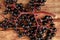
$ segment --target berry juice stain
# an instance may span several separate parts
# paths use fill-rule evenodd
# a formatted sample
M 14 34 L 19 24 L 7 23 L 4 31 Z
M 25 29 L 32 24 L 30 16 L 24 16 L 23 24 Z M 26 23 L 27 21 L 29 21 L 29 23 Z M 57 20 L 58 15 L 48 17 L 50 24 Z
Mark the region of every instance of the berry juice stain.
M 2 22 L 0 22 L 0 28 L 3 28 L 3 30 L 7 30 L 7 29 L 11 28 L 12 30 L 15 30 L 18 35 L 18 37 L 20 37 L 20 38 L 25 35 L 27 36 L 30 38 L 30 40 L 49 40 L 52 39 L 52 37 L 54 37 L 55 36 L 56 29 L 54 25 L 53 18 L 51 16 L 48 15 L 43 16 L 43 17 L 38 19 L 38 18 L 35 17 L 39 15 L 37 15 L 38 14 L 38 12 L 36 12 L 36 10 L 39 11 L 41 6 L 43 6 L 42 4 L 44 4 L 46 2 L 46 0 L 31 0 L 28 2 L 28 4 L 26 4 L 27 5 L 27 7 L 24 7 L 22 3 L 17 3 L 17 0 L 4 0 L 6 6 L 5 7 L 6 9 L 5 9 L 4 13 L 2 14 L 7 15 L 7 14 L 10 14 L 11 16 L 9 19 L 5 17 L 5 20 L 2 21 Z M 49 14 L 47 12 L 41 12 L 41 13 L 46 13 L 46 14 Z M 29 9 L 27 10 L 27 9 Z M 35 9 L 37 9 L 35 10 Z M 23 1 L 24 1 L 24 0 Z M 38 9 L 39 9 L 39 10 Z M 40 12 L 39 13 L 40 13 Z M 40 14 L 39 14 L 40 15 Z M 49 24 L 49 25 L 48 24 Z M 48 26 L 47 26 L 48 25 Z

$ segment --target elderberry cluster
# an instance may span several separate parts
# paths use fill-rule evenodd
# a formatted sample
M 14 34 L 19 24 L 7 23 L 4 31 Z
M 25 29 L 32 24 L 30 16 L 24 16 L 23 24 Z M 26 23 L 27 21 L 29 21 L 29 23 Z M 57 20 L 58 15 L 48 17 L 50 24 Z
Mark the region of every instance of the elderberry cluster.
M 24 8 L 22 3 L 17 3 L 17 0 L 5 0 L 5 9 L 4 14 L 6 14 L 10 13 L 15 16 L 19 14 L 21 13 L 19 12 L 27 12 L 28 11 L 25 7 Z
M 17 2 L 17 0 L 4 0 L 6 4 L 12 4 Z
M 24 7 L 22 3 L 18 4 L 17 1 L 18 0 L 5 0 L 6 7 L 7 6 L 13 4 L 17 7 L 14 7 L 20 11 L 24 12 L 31 11 L 36 10 L 34 9 L 40 10 L 41 6 L 43 6 L 45 4 L 46 0 L 30 0 L 28 4 L 25 4 L 28 6 Z M 6 9 L 11 10 L 12 7 L 11 6 Z
M 27 36 L 32 40 L 51 40 L 53 36 L 54 38 L 56 30 L 56 29 L 54 25 L 53 20 L 51 16 L 47 16 L 47 15 L 44 17 L 38 20 L 38 18 L 36 22 L 34 15 L 35 14 L 23 14 L 17 18 L 17 21 L 16 18 L 12 17 L 12 18 L 8 20 L 9 19 L 5 19 L 2 23 L 0 23 L 1 28 L 5 28 L 3 29 L 5 30 L 9 28 L 13 28 L 13 31 L 14 29 L 17 33 L 19 38 L 20 37 L 21 37 L 25 35 Z M 37 25 L 37 23 L 37 21 L 38 22 L 39 23 Z M 46 25 L 49 24 L 49 26 Z M 16 20 L 15 22 L 13 21 Z M 39 25 L 40 26 L 36 26 L 38 25 Z M 24 29 L 19 29 L 22 28 Z M 41 22 L 41 20 L 42 20 L 42 21 Z M 25 31 L 22 31 L 23 30 Z M 44 37 L 44 35 L 45 35 L 45 36 Z
M 32 10 L 36 10 L 34 9 L 40 10 L 41 6 L 43 6 L 46 1 L 47 0 L 30 0 L 28 4 L 31 11 Z
M 2 29 L 6 30 L 10 28 L 11 28 L 16 31 L 16 32 L 18 35 L 18 37 L 21 37 L 25 35 L 29 37 L 30 39 L 31 40 L 51 40 L 53 36 L 54 38 L 56 30 L 56 29 L 53 22 L 53 18 L 52 17 L 47 15 L 40 19 L 36 19 L 34 14 L 33 13 L 32 11 L 31 14 L 27 12 L 29 11 L 27 10 L 23 7 L 22 3 L 18 4 L 17 2 L 16 4 L 17 0 L 5 0 L 6 6 L 6 8 L 4 12 L 5 15 L 9 13 L 11 14 L 11 18 L 10 19 L 4 18 L 6 19 L 2 22 L 0 22 L 0 28 L 4 28 Z M 28 7 L 33 10 L 35 7 L 36 9 L 42 5 L 42 3 L 47 2 L 44 0 L 30 0 L 28 4 L 29 6 Z M 12 6 L 12 4 L 13 4 L 13 5 Z

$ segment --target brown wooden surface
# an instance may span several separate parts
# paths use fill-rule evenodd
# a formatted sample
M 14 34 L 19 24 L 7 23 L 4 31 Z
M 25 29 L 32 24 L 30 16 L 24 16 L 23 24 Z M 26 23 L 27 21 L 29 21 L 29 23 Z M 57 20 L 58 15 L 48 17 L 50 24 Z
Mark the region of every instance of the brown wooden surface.
M 41 7 L 42 8 L 41 11 L 44 11 L 52 13 L 56 15 L 56 17 L 54 18 L 60 18 L 60 0 L 46 0 L 48 1 L 44 4 L 46 5 Z M 21 38 L 18 38 L 16 33 L 14 32 L 16 31 L 10 30 L 6 31 L 0 31 L 0 40 L 24 40 L 22 39 L 27 40 L 27 37 L 26 36 Z M 55 19 L 56 22 L 53 23 L 55 23 L 55 27 L 57 28 L 56 36 L 52 39 L 55 40 L 60 40 L 60 21 L 57 19 L 58 21 L 58 23 Z M 0 9 L 0 13 L 2 13 L 2 10 L 4 9 Z M 1 15 L 0 17 L 1 19 L 0 20 L 2 20 L 3 19 Z M 2 0 L 0 0 L 0 1 L 1 4 L 2 2 L 1 1 L 4 1 Z M 24 1 L 25 0 L 23 0 L 20 2 Z M 3 5 L 2 8 L 4 8 Z M 17 2 L 19 3 L 20 1 Z M 27 2 L 25 2 L 25 3 L 26 3 Z M 6 17 L 6 16 L 5 15 L 5 17 Z

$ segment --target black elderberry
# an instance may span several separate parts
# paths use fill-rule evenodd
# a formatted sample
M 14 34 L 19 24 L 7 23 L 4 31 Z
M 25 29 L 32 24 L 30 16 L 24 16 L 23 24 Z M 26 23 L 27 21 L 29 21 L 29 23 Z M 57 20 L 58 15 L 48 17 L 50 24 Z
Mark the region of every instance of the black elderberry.
M 34 26 L 35 27 L 31 27 L 31 30 L 35 30 L 34 31 L 38 28 Z
M 34 15 L 32 15 L 29 17 L 31 22 L 35 22 L 35 20 Z
M 43 27 L 42 30 L 43 33 L 45 33 L 47 29 L 46 27 Z
M 53 31 L 51 32 L 56 32 L 58 30 L 54 27 L 49 28 Z
M 24 35 L 28 36 L 29 35 L 26 35 L 30 33 L 24 31 L 23 34 Z
M 29 36 L 31 40 L 35 38 L 33 34 L 30 34 Z
M 11 11 L 12 16 L 18 16 L 19 13 L 17 9 L 13 9 L 15 10 Z
M 39 38 L 43 37 L 42 36 L 41 34 L 37 33 L 36 37 Z
M 35 30 L 29 30 L 30 33 L 33 34 L 35 33 Z
M 41 5 L 39 4 L 35 4 L 35 7 L 39 7 Z
M 27 24 L 31 27 L 33 25 L 31 24 Z
M 3 24 L 7 24 L 7 21 L 5 20 L 1 23 Z
M 17 21 L 15 24 L 15 25 L 17 28 L 19 24 L 18 23 Z
M 43 40 L 42 36 L 41 38 L 36 38 L 36 40 Z
M 45 2 L 46 2 L 46 0 L 42 0 Z
M 19 34 L 18 37 L 22 37 L 22 34 Z
M 3 26 L 2 26 L 5 30 L 9 28 L 8 24 L 7 26 L 8 23 L 8 19 L 6 17 L 5 19 L 2 23 Z
M 51 32 L 47 32 L 45 39 L 45 40 L 52 39 L 52 37 L 56 36 L 55 35 L 55 33 Z
M 30 28 L 30 26 L 29 25 L 25 25 L 23 28 L 26 30 Z
M 34 9 L 34 5 L 33 5 L 30 7 L 32 11 Z
M 10 25 L 12 26 L 13 24 L 11 21 L 7 24 Z
M 36 3 L 45 3 L 47 1 L 45 0 L 35 0 Z
M 53 27 L 54 27 L 54 23 L 51 23 L 50 26 Z
M 22 31 L 21 33 L 19 29 L 16 29 L 16 31 L 18 35 L 18 37 L 22 37 L 23 36 Z
M 47 15 L 42 19 L 45 20 L 52 20 L 52 17 Z
M 31 25 L 28 31 L 29 32 L 32 34 L 35 34 L 36 28 L 35 27 L 31 27 Z
M 47 36 L 51 36 L 51 33 L 48 33 Z
M 41 34 L 42 36 L 43 32 L 42 30 L 38 30 L 37 32 L 40 36 Z
M 28 10 L 27 9 L 23 7 L 22 10 L 22 12 L 27 12 Z
M 51 36 L 51 32 L 50 31 L 46 33 L 47 38 Z
M 22 21 L 24 18 L 24 16 L 20 16 L 19 19 L 19 21 Z
M 32 21 L 31 23 L 30 19 L 26 19 L 27 24 L 30 25 L 28 24 L 32 25 Z
M 8 4 L 12 4 L 17 2 L 17 0 L 5 0 L 5 3 Z
M 4 30 L 8 29 L 10 27 L 7 25 L 5 25 L 3 26 Z
M 34 3 L 30 2 L 28 3 L 30 4 L 28 4 L 31 9 L 34 9 Z
M 22 17 L 25 21 L 27 19 L 28 21 L 28 16 L 29 15 L 26 14 L 22 15 Z
M 14 30 L 18 33 L 21 31 L 18 29 Z
M 6 11 L 11 12 L 12 11 L 10 6 L 7 6 L 6 9 Z
M 22 20 L 20 16 L 18 20 L 19 21 L 19 25 L 21 20 L 22 22 Z
M 38 10 L 40 10 L 40 8 L 41 4 L 37 3 L 39 4 L 35 4 L 35 8 Z
M 43 20 L 42 25 L 46 25 L 48 22 L 49 21 L 44 21 Z
M 56 32 L 58 30 L 55 28 L 53 28 L 53 31 Z
M 18 37 L 21 37 L 27 34 L 24 32 L 22 32 L 18 34 Z
M 46 2 L 46 0 L 40 0 L 40 3 L 42 3 Z
M 51 36 L 54 37 L 55 35 L 55 33 L 51 33 Z
M 19 33 L 18 37 L 23 37 L 21 36 L 27 35 L 23 32 L 21 33 Z
M 21 15 L 19 18 L 19 19 L 23 19 L 26 20 L 28 18 L 27 15 L 23 14 L 25 15 Z
M 20 4 L 16 4 L 16 8 L 21 11 L 23 10 L 23 6 L 21 2 Z
M 22 26 L 25 30 L 29 29 L 29 26 Z
M 7 24 L 10 29 L 13 25 L 14 24 Z
M 24 23 L 20 23 L 20 26 L 25 27 Z
M 14 24 L 12 28 L 14 29 L 12 30 L 16 30 L 16 28 L 17 28 Z
M 26 16 L 30 16 L 32 14 L 25 14 Z
M 51 36 L 47 36 L 43 39 L 46 40 L 51 40 L 53 38 Z

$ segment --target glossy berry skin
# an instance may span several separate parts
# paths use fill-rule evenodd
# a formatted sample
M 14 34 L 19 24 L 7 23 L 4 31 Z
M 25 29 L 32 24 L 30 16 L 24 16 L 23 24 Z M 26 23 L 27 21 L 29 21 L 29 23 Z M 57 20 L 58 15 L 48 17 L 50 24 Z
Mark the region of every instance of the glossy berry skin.
M 30 2 L 28 4 L 30 9 L 33 10 L 34 8 L 34 3 Z
M 40 7 L 43 6 L 46 1 L 47 0 L 30 0 L 28 4 L 28 5 L 31 11 L 32 10 L 33 12 L 34 9 L 39 10 L 40 10 Z
M 23 6 L 21 2 L 20 4 L 16 4 L 16 7 L 17 9 L 22 11 Z
M 11 11 L 11 7 L 7 6 L 6 9 L 9 13 Z
M 14 16 L 18 16 L 19 13 L 17 9 L 15 9 L 11 11 L 12 15 Z
M 35 2 L 39 3 L 43 3 L 47 1 L 45 0 L 35 0 Z
M 17 0 L 5 0 L 5 3 L 8 4 L 12 4 L 17 2 Z

